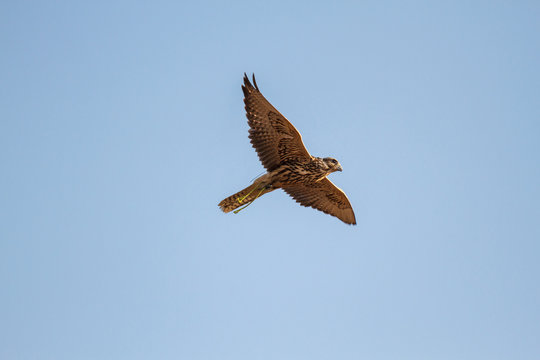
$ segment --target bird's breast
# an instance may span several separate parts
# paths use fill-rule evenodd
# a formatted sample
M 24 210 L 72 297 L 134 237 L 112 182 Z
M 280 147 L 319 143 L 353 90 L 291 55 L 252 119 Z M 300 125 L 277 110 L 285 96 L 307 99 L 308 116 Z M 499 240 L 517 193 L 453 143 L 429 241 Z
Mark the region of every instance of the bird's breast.
M 282 165 L 270 173 L 270 177 L 272 178 L 272 185 L 277 186 L 302 183 L 305 184 L 317 182 L 324 178 L 328 174 L 324 170 L 312 163 L 291 162 Z

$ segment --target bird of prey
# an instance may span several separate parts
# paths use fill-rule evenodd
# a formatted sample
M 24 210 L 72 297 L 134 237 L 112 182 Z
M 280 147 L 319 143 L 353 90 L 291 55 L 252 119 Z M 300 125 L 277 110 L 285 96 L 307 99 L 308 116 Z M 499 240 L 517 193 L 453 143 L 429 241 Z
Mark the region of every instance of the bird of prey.
M 219 203 L 221 210 L 227 213 L 242 206 L 236 213 L 249 205 L 260 196 L 276 189 L 281 188 L 302 206 L 311 207 L 338 218 L 348 224 L 356 225 L 355 216 L 351 205 L 345 193 L 331 182 L 327 177 L 331 172 L 342 171 L 342 167 L 337 160 L 329 157 L 322 158 L 311 156 L 304 145 L 300 134 L 290 122 L 266 100 L 259 90 L 253 74 L 253 85 L 244 73 L 244 83 L 242 87 L 247 118 L 249 126 L 249 136 L 251 144 L 255 149 L 262 164 L 266 168 L 267 173 L 255 179 L 251 185 L 235 194 L 228 197 Z

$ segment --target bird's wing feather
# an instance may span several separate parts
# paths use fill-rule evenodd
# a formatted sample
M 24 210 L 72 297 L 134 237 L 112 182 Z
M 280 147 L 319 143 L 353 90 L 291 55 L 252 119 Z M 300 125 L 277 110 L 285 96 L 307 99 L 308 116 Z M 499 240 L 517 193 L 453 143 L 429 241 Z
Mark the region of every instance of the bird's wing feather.
M 305 161 L 311 159 L 311 156 L 304 145 L 300 134 L 294 126 L 278 111 L 270 104 L 260 92 L 254 78 L 253 85 L 245 74 L 242 89 L 244 93 L 244 99 L 246 114 L 250 128 L 249 133 L 249 137 L 252 145 L 256 150 L 260 160 L 263 165 L 268 171 L 272 171 L 284 162 L 291 160 L 296 160 Z
M 348 224 L 356 225 L 354 212 L 350 203 L 345 193 L 331 182 L 327 177 L 315 183 L 306 185 L 301 184 L 289 185 L 283 186 L 283 190 L 303 206 L 312 207 L 325 213 L 336 217 Z

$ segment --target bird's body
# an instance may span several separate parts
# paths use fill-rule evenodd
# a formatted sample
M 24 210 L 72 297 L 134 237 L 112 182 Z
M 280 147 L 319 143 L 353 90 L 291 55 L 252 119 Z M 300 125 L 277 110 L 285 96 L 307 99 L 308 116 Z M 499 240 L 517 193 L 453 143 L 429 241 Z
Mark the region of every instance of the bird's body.
M 304 146 L 300 135 L 293 125 L 270 104 L 261 94 L 254 79 L 254 87 L 245 75 L 242 88 L 245 96 L 244 100 L 246 107 L 251 143 L 256 150 L 261 161 L 267 170 L 267 173 L 256 179 L 252 185 L 220 202 L 219 206 L 225 212 L 229 212 L 243 205 L 247 206 L 257 198 L 280 187 L 302 205 L 312 207 L 339 218 L 347 224 L 356 224 L 354 213 L 350 204 L 345 194 L 326 178 L 332 172 L 342 170 L 341 165 L 333 158 L 322 158 L 311 156 Z
M 324 159 L 314 157 L 304 162 L 298 161 L 291 161 L 283 164 L 274 170 L 269 172 L 262 177 L 267 176 L 266 181 L 269 181 L 269 184 L 277 188 L 289 185 L 295 185 L 299 184 L 308 185 L 314 183 L 323 179 L 330 173 L 341 167 L 336 163 L 331 163 L 333 159 L 329 159 L 327 164 Z

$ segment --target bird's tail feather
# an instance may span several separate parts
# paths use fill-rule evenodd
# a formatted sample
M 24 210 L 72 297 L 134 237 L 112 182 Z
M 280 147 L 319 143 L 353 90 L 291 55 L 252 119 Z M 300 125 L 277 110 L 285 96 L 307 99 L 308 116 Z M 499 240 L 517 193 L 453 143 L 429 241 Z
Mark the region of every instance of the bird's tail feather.
M 248 204 L 253 201 L 257 198 L 275 189 L 270 188 L 263 188 L 260 183 L 255 183 L 251 185 L 233 195 L 230 196 L 220 202 L 219 206 L 223 212 L 227 213 L 238 208 L 239 207 Z

